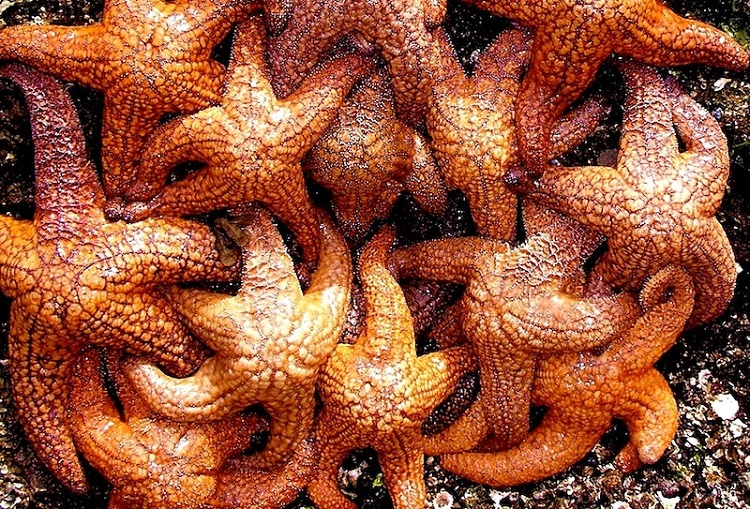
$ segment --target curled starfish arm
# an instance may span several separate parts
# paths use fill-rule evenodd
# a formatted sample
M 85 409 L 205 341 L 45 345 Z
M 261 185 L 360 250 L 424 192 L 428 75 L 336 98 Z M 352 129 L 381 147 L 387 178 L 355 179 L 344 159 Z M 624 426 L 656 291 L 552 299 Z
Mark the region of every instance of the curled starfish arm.
M 463 452 L 474 448 L 490 435 L 491 430 L 484 413 L 481 392 L 474 403 L 454 422 L 444 430 L 435 434 L 423 437 L 425 455 L 438 455 Z

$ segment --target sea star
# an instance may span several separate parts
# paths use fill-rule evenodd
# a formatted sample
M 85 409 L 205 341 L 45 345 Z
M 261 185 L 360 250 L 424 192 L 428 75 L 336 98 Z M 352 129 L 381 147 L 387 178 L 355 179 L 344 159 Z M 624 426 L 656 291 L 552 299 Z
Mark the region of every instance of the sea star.
M 116 360 L 111 355 L 107 366 L 116 384 L 119 408 L 107 393 L 98 352 L 91 350 L 82 355 L 72 378 L 72 389 L 68 414 L 76 445 L 87 460 L 113 484 L 108 509 L 124 509 L 134 507 L 157 507 L 161 509 L 194 509 L 250 507 L 277 508 L 292 501 L 305 486 L 313 472 L 313 462 L 293 463 L 271 472 L 244 472 L 237 467 L 250 457 L 240 454 L 252 446 L 252 435 L 268 429 L 264 418 L 252 414 L 234 415 L 224 420 L 208 423 L 191 423 L 177 422 L 154 414 L 121 374 Z M 315 453 L 310 443 L 303 443 L 299 450 L 315 458 Z M 229 505 L 228 492 L 234 504 Z M 297 478 L 296 484 L 287 480 Z
M 693 326 L 713 320 L 725 309 L 733 294 L 736 277 L 734 256 L 725 232 L 714 216 L 719 208 L 729 173 L 727 141 L 715 118 L 680 90 L 673 80 L 661 78 L 653 69 L 630 62 L 621 64 L 628 89 L 617 167 L 551 167 L 529 194 L 531 198 L 561 211 L 607 236 L 609 248 L 595 268 L 592 275 L 615 287 L 637 290 L 651 274 L 670 263 L 684 267 L 693 278 L 696 290 L 696 303 L 688 325 Z
M 227 207 L 236 207 L 255 200 L 265 203 L 295 234 L 308 264 L 316 262 L 319 239 L 317 217 L 305 187 L 300 163 L 305 154 L 336 115 L 345 95 L 354 83 L 373 68 L 369 61 L 358 55 L 349 55 L 330 60 L 310 76 L 292 95 L 282 100 L 277 99 L 268 80 L 264 56 L 265 29 L 259 16 L 238 25 L 224 92 L 220 104 L 186 117 L 178 118 L 160 128 L 146 146 L 143 158 L 144 175 L 127 193 L 129 198 L 144 200 L 130 203 L 113 213 L 131 221 L 155 214 L 172 215 L 194 214 Z M 175 165 L 189 161 L 204 162 L 206 166 L 159 191 Z
M 507 486 L 539 480 L 568 468 L 590 451 L 609 427 L 613 418 L 625 420 L 631 439 L 617 457 L 617 464 L 627 470 L 635 469 L 643 463 L 653 463 L 661 457 L 677 431 L 678 411 L 673 395 L 667 383 L 653 365 L 675 342 L 691 312 L 694 298 L 691 276 L 675 266 L 667 266 L 649 279 L 640 295 L 645 314 L 636 321 L 633 327 L 615 339 L 600 352 L 589 351 L 546 355 L 541 360 L 535 377 L 532 402 L 548 408 L 542 421 L 521 444 L 509 450 L 497 452 L 474 452 L 440 457 L 442 467 L 472 481 L 495 486 Z
M 395 94 L 396 110 L 401 118 L 414 125 L 422 124 L 427 101 L 431 72 L 438 63 L 428 28 L 440 24 L 445 14 L 447 0 L 295 0 L 292 15 L 285 30 L 281 34 L 270 38 L 268 54 L 275 88 L 282 97 L 292 92 L 324 52 L 342 37 L 350 33 L 355 33 L 374 45 L 386 61 Z
M 557 120 L 593 79 L 600 64 L 613 53 L 636 58 L 652 65 L 666 66 L 701 63 L 739 70 L 747 68 L 749 60 L 748 53 L 727 34 L 702 22 L 682 18 L 669 9 L 659 0 L 553 0 L 510 2 L 506 0 L 462 0 L 466 3 L 488 11 L 496 15 L 513 19 L 525 26 L 534 28 L 534 39 L 532 64 L 524 79 L 518 99 L 516 120 L 519 147 L 529 176 L 537 177 L 544 172 L 550 159 L 550 135 Z
M 383 73 L 374 73 L 354 88 L 338 117 L 312 148 L 303 164 L 304 170 L 309 173 L 311 178 L 332 192 L 332 205 L 343 232 L 348 238 L 358 239 L 366 235 L 375 219 L 384 219 L 390 212 L 399 194 L 407 189 L 420 205 L 430 213 L 442 213 L 446 207 L 446 192 L 427 142 L 423 136 L 395 116 L 391 89 Z
M 15 81 L 26 95 L 35 145 L 36 185 L 36 211 L 32 222 L 0 216 L 0 290 L 12 299 L 9 340 L 9 352 L 14 398 L 22 424 L 38 455 L 60 480 L 76 491 L 86 490 L 86 482 L 63 418 L 68 391 L 66 380 L 81 349 L 88 345 L 107 345 L 151 357 L 177 374 L 184 374 L 204 357 L 204 349 L 191 338 L 172 308 L 155 290 L 156 285 L 195 280 L 228 280 L 237 272 L 222 265 L 214 248 L 215 238 L 206 226 L 180 219 L 153 219 L 134 225 L 107 222 L 103 214 L 104 196 L 92 164 L 86 158 L 85 144 L 73 103 L 56 80 L 16 64 L 2 67 L 0 75 Z
M 506 447 L 513 446 L 525 438 L 528 431 L 531 390 L 534 372 L 539 354 L 580 350 L 599 346 L 633 323 L 640 310 L 634 298 L 628 294 L 580 296 L 581 282 L 584 278 L 582 265 L 600 243 L 598 238 L 573 221 L 527 205 L 524 219 L 528 236 L 526 242 L 514 248 L 500 241 L 475 237 L 441 239 L 422 243 L 395 251 L 391 257 L 392 266 L 399 276 L 446 281 L 465 285 L 465 291 L 459 302 L 460 330 L 471 342 L 479 359 L 482 408 L 485 419 L 490 422 L 496 439 Z
M 60 77 L 103 92 L 104 96 L 104 114 L 102 130 L 102 162 L 105 194 L 109 197 L 117 196 L 140 177 L 137 164 L 145 140 L 166 113 L 187 113 L 199 110 L 219 101 L 225 67 L 211 58 L 212 49 L 227 35 L 235 22 L 260 6 L 261 2 L 225 0 L 106 0 L 102 22 L 86 26 L 28 25 L 6 27 L 0 30 L 0 59 L 18 60 Z M 275 14 L 284 11 L 283 0 L 263 0 Z
M 342 330 L 350 295 L 352 272 L 348 246 L 329 219 L 321 212 L 321 254 L 319 264 L 307 291 L 303 294 L 290 257 L 280 235 L 266 210 L 256 209 L 244 231 L 242 286 L 236 296 L 173 287 L 167 291 L 171 302 L 194 333 L 215 352 L 193 376 L 180 379 L 170 378 L 150 363 L 128 362 L 125 369 L 141 395 L 155 411 L 178 420 L 215 420 L 240 411 L 252 404 L 261 403 L 271 418 L 270 438 L 267 447 L 255 460 L 260 465 L 275 464 L 287 458 L 301 441 L 312 433 L 315 403 L 314 386 L 320 369 L 334 349 Z
M 337 484 L 338 468 L 345 456 L 355 448 L 372 446 L 377 452 L 395 509 L 411 509 L 424 506 L 426 497 L 424 481 L 421 423 L 440 401 L 449 395 L 462 373 L 475 367 L 470 347 L 459 347 L 416 357 L 412 321 L 401 289 L 385 266 L 385 258 L 394 238 L 393 230 L 384 229 L 366 246 L 359 260 L 359 273 L 365 296 L 366 325 L 363 333 L 354 345 L 339 344 L 321 374 L 317 387 L 324 406 L 317 422 L 316 435 L 321 453 L 319 475 L 308 487 L 309 495 L 320 509 L 352 509 L 357 506 L 339 492 Z
M 515 29 L 504 31 L 479 58 L 472 77 L 466 76 L 443 30 L 439 29 L 432 33 L 441 53 L 439 72 L 436 70 L 427 115 L 427 126 L 441 171 L 448 185 L 463 191 L 469 201 L 471 213 L 479 234 L 506 241 L 515 241 L 517 216 L 517 194 L 505 185 L 504 180 L 507 170 L 513 170 L 521 164 L 516 141 L 514 104 L 520 87 L 521 77 L 529 61 L 531 38 L 528 33 Z M 596 126 L 604 108 L 598 99 L 592 99 L 556 125 L 550 156 L 557 157 L 582 141 Z

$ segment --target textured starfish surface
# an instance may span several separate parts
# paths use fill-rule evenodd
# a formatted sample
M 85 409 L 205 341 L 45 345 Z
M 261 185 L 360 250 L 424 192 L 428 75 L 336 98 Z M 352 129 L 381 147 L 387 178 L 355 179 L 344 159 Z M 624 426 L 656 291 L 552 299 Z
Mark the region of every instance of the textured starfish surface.
M 116 383 L 118 406 L 107 393 L 98 351 L 90 350 L 82 355 L 72 378 L 73 389 L 68 414 L 77 447 L 91 464 L 106 476 L 113 486 L 108 508 L 156 507 L 167 509 L 196 509 L 222 506 L 220 493 L 226 489 L 225 478 L 235 467 L 229 466 L 228 459 L 252 447 L 252 435 L 267 429 L 264 418 L 254 415 L 237 415 L 224 420 L 208 423 L 186 423 L 173 421 L 153 413 L 120 373 L 116 363 L 109 362 L 108 367 Z M 279 471 L 262 478 L 256 474 L 243 480 L 249 491 L 244 497 L 249 505 L 259 490 L 256 484 L 267 485 L 275 478 L 285 479 Z M 287 485 L 285 497 L 287 502 L 292 500 L 303 486 Z M 272 506 L 281 507 L 284 503 L 275 499 Z M 243 462 L 246 458 L 240 455 L 235 461 Z M 232 490 L 242 490 L 241 486 L 235 485 Z
M 533 199 L 560 210 L 607 236 L 609 249 L 591 274 L 616 287 L 638 289 L 646 279 L 660 268 L 671 263 L 684 267 L 695 280 L 696 302 L 689 325 L 697 325 L 715 319 L 726 307 L 733 294 L 736 278 L 736 270 L 733 252 L 723 229 L 714 216 L 720 205 L 729 172 L 728 154 L 725 137 L 716 121 L 709 113 L 680 90 L 673 80 L 661 78 L 653 69 L 632 63 L 623 63 L 628 93 L 619 151 L 616 167 L 551 168 L 529 194 Z
M 139 171 L 136 166 L 143 143 L 165 113 L 186 113 L 198 110 L 219 101 L 225 67 L 211 58 L 212 49 L 227 35 L 233 24 L 247 12 L 258 6 L 260 2 L 225 0 L 184 0 L 172 1 L 150 0 L 106 0 L 102 22 L 84 26 L 13 26 L 0 30 L 0 59 L 19 60 L 60 77 L 103 92 L 105 105 L 102 132 L 104 179 L 105 194 L 109 197 L 117 196 L 137 179 Z M 270 10 L 281 11 L 281 6 L 277 5 Z
M 401 289 L 384 264 L 394 236 L 392 230 L 382 230 L 366 247 L 359 260 L 359 273 L 365 296 L 366 325 L 362 334 L 354 345 L 339 344 L 321 374 L 318 385 L 323 407 L 316 429 L 316 436 L 321 452 L 320 471 L 307 490 L 320 509 L 352 509 L 357 506 L 338 491 L 337 474 L 340 463 L 355 448 L 372 447 L 376 450 L 395 509 L 423 507 L 426 499 L 424 480 L 421 423 L 440 401 L 450 394 L 462 373 L 475 367 L 470 348 L 458 347 L 417 357 L 411 318 Z
M 170 378 L 153 365 L 130 361 L 125 369 L 142 396 L 159 413 L 178 420 L 216 420 L 240 411 L 254 403 L 262 403 L 271 420 L 270 438 L 266 449 L 253 459 L 260 465 L 277 463 L 290 455 L 300 442 L 312 433 L 315 406 L 314 387 L 319 370 L 334 349 L 342 330 L 349 302 L 352 273 L 349 251 L 344 240 L 327 218 L 321 222 L 322 244 L 320 260 L 307 291 L 303 294 L 294 271 L 293 262 L 268 212 L 257 208 L 244 231 L 242 286 L 236 296 L 172 287 L 168 294 L 174 306 L 193 332 L 216 353 L 192 376 L 180 379 Z
M 231 61 L 224 93 L 220 104 L 189 116 L 175 119 L 158 130 L 145 148 L 143 165 L 150 170 L 128 192 L 129 197 L 145 201 L 129 202 L 119 213 L 130 222 L 154 214 L 178 215 L 191 214 L 240 205 L 255 200 L 263 202 L 294 232 L 308 262 L 316 261 L 319 241 L 317 217 L 305 187 L 300 161 L 336 115 L 347 93 L 355 81 L 373 69 L 370 63 L 361 56 L 351 55 L 340 57 L 328 62 L 311 75 L 292 95 L 282 100 L 277 99 L 268 80 L 263 52 L 265 29 L 260 18 L 256 17 L 241 24 L 236 31 Z M 188 161 L 203 162 L 206 166 L 159 191 L 173 166 Z
M 25 430 L 38 455 L 61 480 L 78 492 L 87 486 L 63 418 L 68 393 L 67 378 L 81 349 L 88 345 L 107 345 L 150 357 L 176 374 L 187 374 L 206 353 L 181 324 L 175 312 L 155 290 L 157 285 L 194 280 L 229 280 L 237 274 L 220 263 L 213 234 L 203 225 L 180 219 L 147 220 L 136 225 L 107 222 L 103 214 L 104 196 L 92 164 L 87 160 L 84 140 L 72 101 L 55 79 L 16 64 L 3 67 L 0 74 L 17 82 L 25 94 L 31 119 L 35 148 L 36 186 L 34 221 L 23 221 L 0 215 L 0 290 L 12 299 L 9 340 L 9 355 L 15 404 Z
M 435 26 L 441 22 L 445 14 L 446 0 L 351 0 L 347 1 L 309 0 L 295 0 L 292 14 L 285 30 L 280 35 L 270 38 L 269 57 L 275 89 L 283 96 L 291 93 L 324 52 L 345 35 L 354 32 L 376 48 L 386 61 L 395 93 L 396 109 L 401 118 L 414 125 L 422 124 L 434 65 L 439 65 L 428 27 Z
M 617 457 L 618 465 L 630 471 L 644 463 L 653 463 L 661 457 L 677 431 L 678 411 L 673 395 L 666 381 L 652 365 L 675 343 L 691 312 L 694 299 L 692 280 L 686 272 L 674 266 L 668 266 L 649 279 L 639 297 L 645 312 L 631 328 L 616 338 L 601 351 L 571 352 L 544 356 L 540 362 L 533 388 L 533 403 L 548 408 L 542 421 L 520 445 L 502 452 L 475 452 L 443 456 L 440 463 L 443 467 L 470 480 L 494 486 L 505 486 L 526 483 L 552 475 L 568 468 L 590 451 L 609 427 L 613 418 L 622 419 L 628 427 L 629 442 Z
M 479 58 L 472 77 L 466 76 L 443 30 L 438 29 L 432 34 L 441 51 L 440 66 L 436 72 L 427 115 L 427 126 L 441 171 L 448 185 L 463 191 L 469 201 L 471 212 L 479 234 L 506 241 L 516 240 L 517 195 L 504 184 L 505 173 L 521 165 L 516 141 L 514 104 L 520 87 L 521 78 L 530 58 L 531 36 L 520 30 L 508 30 L 502 33 Z M 579 143 L 595 128 L 603 109 L 599 102 L 593 99 L 577 110 L 574 115 L 560 122 L 553 135 L 552 157 L 560 155 Z
M 747 68 L 749 60 L 748 53 L 726 33 L 701 22 L 680 17 L 658 0 L 553 0 L 510 2 L 503 0 L 463 0 L 468 4 L 487 10 L 496 15 L 513 19 L 535 31 L 532 61 L 518 98 L 516 122 L 518 130 L 518 141 L 526 168 L 532 176 L 541 176 L 550 158 L 550 136 L 552 128 L 566 109 L 592 81 L 601 63 L 613 53 L 634 58 L 653 65 L 666 66 L 701 63 L 739 70 Z
M 580 296 L 584 277 L 582 265 L 599 243 L 599 238 L 571 220 L 528 205 L 524 219 L 528 237 L 525 243 L 514 248 L 503 242 L 475 237 L 441 239 L 422 243 L 393 252 L 392 263 L 399 276 L 447 281 L 465 285 L 465 291 L 455 310 L 447 315 L 455 326 L 441 331 L 447 338 L 459 332 L 470 340 L 479 359 L 481 409 L 486 420 L 492 423 L 492 431 L 498 443 L 507 448 L 522 441 L 528 432 L 532 382 L 539 355 L 543 353 L 573 351 L 596 347 L 606 342 L 634 321 L 640 310 L 634 298 L 628 294 Z
M 375 219 L 386 219 L 399 194 L 407 189 L 425 210 L 436 214 L 445 211 L 447 196 L 433 157 L 425 138 L 394 115 L 392 91 L 384 75 L 373 74 L 355 87 L 335 121 L 312 148 L 304 163 L 304 168 L 314 180 L 332 192 L 332 203 L 340 226 L 348 238 L 360 238 L 366 234 Z

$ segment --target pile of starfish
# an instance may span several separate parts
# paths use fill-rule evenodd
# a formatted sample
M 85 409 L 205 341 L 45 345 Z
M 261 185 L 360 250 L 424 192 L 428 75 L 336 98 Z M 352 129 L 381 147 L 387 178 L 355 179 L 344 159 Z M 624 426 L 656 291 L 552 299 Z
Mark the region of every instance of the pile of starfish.
M 673 392 L 653 365 L 687 328 L 707 323 L 723 313 L 734 291 L 736 269 L 732 250 L 716 215 L 729 173 L 727 142 L 715 119 L 655 66 L 704 63 L 738 71 L 748 67 L 748 53 L 728 35 L 701 22 L 680 17 L 657 0 L 468 0 L 464 2 L 512 22 L 478 57 L 472 74 L 463 68 L 443 27 L 445 0 L 105 0 L 103 20 L 87 26 L 19 25 L 0 29 L 0 75 L 20 88 L 26 100 L 35 147 L 35 211 L 31 221 L 0 215 L 0 290 L 12 299 L 8 348 L 14 401 L 23 427 L 39 458 L 70 490 L 87 490 L 84 460 L 112 483 L 110 508 L 280 508 L 305 490 L 320 509 L 356 508 L 338 487 L 339 466 L 355 448 L 374 448 L 396 509 L 425 506 L 424 456 L 439 455 L 442 467 L 473 481 L 499 487 L 531 482 L 565 470 L 592 449 L 615 418 L 626 422 L 630 439 L 615 461 L 627 471 L 661 458 L 677 430 L 678 414 Z M 585 93 L 605 59 L 618 66 L 626 91 L 619 149 L 613 166 L 567 167 L 555 160 L 595 131 L 608 107 L 605 99 Z M 476 234 L 406 243 L 396 237 L 391 211 L 399 194 L 407 191 L 424 210 L 439 217 L 445 214 L 448 190 L 460 190 L 466 197 Z M 101 162 L 91 162 L 74 104 L 58 78 L 98 90 L 104 95 Z M 480 389 L 428 436 L 422 425 L 467 373 L 478 371 Z M 431 301 L 435 281 L 463 285 L 463 294 L 444 308 Z M 231 35 L 231 53 L 227 68 L 211 56 L 215 47 Z M 415 337 L 424 328 L 435 349 L 417 356 Z M 312 201 L 307 179 L 330 191 L 324 200 Z M 539 425 L 529 425 L 532 407 L 547 408 Z M 214 283 L 238 284 L 236 293 L 218 291 Z M 354 313 L 364 322 L 357 331 L 347 330 Z M 294 257 L 282 230 L 300 247 Z

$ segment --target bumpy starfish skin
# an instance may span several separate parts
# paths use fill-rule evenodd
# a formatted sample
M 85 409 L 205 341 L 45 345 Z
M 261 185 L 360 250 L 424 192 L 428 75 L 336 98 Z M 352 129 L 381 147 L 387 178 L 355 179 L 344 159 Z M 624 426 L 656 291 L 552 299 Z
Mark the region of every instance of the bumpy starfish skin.
M 461 314 L 461 331 L 471 342 L 479 359 L 482 411 L 499 443 L 509 447 L 520 442 L 527 435 L 532 381 L 538 356 L 543 353 L 588 349 L 601 345 L 633 322 L 640 309 L 631 295 L 579 297 L 579 284 L 583 279 L 582 265 L 598 244 L 598 238 L 562 216 L 552 217 L 534 207 L 528 207 L 526 221 L 529 238 L 520 246 L 513 248 L 503 242 L 473 237 L 435 240 L 398 250 L 392 256 L 391 261 L 399 276 L 447 281 L 465 285 L 466 289 L 459 303 Z M 538 232 L 534 220 L 544 224 Z
M 195 280 L 232 278 L 237 272 L 222 265 L 214 248 L 215 240 L 208 227 L 180 219 L 149 220 L 136 225 L 106 222 L 103 212 L 104 196 L 92 164 L 86 158 L 86 148 L 72 101 L 56 80 L 18 65 L 3 66 L 0 74 L 17 82 L 25 93 L 31 117 L 35 148 L 36 182 L 36 211 L 32 222 L 0 216 L 0 290 L 12 299 L 9 341 L 9 351 L 14 398 L 22 424 L 37 453 L 58 478 L 78 492 L 87 486 L 63 418 L 68 392 L 67 377 L 80 350 L 90 344 L 107 345 L 150 357 L 177 374 L 184 374 L 203 358 L 204 350 L 189 335 L 168 303 L 155 292 L 156 285 Z
M 446 207 L 446 192 L 426 140 L 414 129 L 397 119 L 393 109 L 392 94 L 384 75 L 374 74 L 356 86 L 337 118 L 311 150 L 304 163 L 304 168 L 316 182 L 331 190 L 333 207 L 342 230 L 348 238 L 356 239 L 365 235 L 375 219 L 384 219 L 390 212 L 399 194 L 407 189 L 425 210 L 434 213 L 442 213 Z
M 462 190 L 469 201 L 471 212 L 479 234 L 506 241 L 516 240 L 517 195 L 503 183 L 506 172 L 520 166 L 520 157 L 516 142 L 514 105 L 520 85 L 521 76 L 529 60 L 531 39 L 528 34 L 519 30 L 509 30 L 501 34 L 479 58 L 472 77 L 466 76 L 443 31 L 439 29 L 432 33 L 441 51 L 440 66 L 431 92 L 427 120 L 427 126 L 441 171 L 448 185 Z M 604 108 L 597 100 L 590 100 L 572 116 L 559 123 L 553 136 L 552 157 L 562 154 L 583 140 L 595 127 Z
M 400 117 L 410 123 L 417 125 L 423 122 L 432 70 L 438 65 L 436 52 L 427 28 L 441 22 L 445 12 L 446 0 L 295 0 L 293 13 L 286 29 L 281 34 L 270 39 L 269 58 L 275 87 L 281 96 L 291 93 L 324 52 L 330 48 L 337 40 L 351 32 L 355 32 L 373 44 L 386 60 L 395 94 L 396 109 Z
M 143 164 L 148 171 L 139 182 L 128 191 L 128 197 L 142 200 L 153 197 L 150 201 L 129 203 L 120 213 L 130 222 L 153 214 L 179 215 L 199 213 L 226 207 L 235 207 L 254 200 L 262 201 L 294 232 L 308 262 L 315 262 L 319 237 L 316 215 L 304 184 L 300 162 L 306 153 L 336 115 L 346 93 L 357 80 L 372 69 L 368 61 L 357 55 L 344 56 L 328 62 L 312 75 L 291 95 L 283 100 L 277 99 L 268 81 L 263 54 L 265 28 L 258 17 L 245 21 L 237 28 L 226 87 L 220 104 L 186 117 L 176 119 L 158 130 L 145 149 Z M 202 161 L 206 166 L 159 191 L 173 166 L 186 161 Z
M 673 395 L 667 383 L 653 365 L 675 342 L 692 310 L 694 292 L 690 276 L 677 267 L 670 266 L 661 270 L 647 282 L 639 298 L 646 313 L 629 330 L 614 340 L 600 354 L 590 351 L 546 356 L 541 360 L 533 388 L 533 403 L 547 407 L 547 411 L 541 423 L 522 444 L 508 451 L 446 455 L 440 459 L 443 467 L 472 481 L 495 486 L 506 486 L 534 481 L 557 473 L 569 467 L 589 452 L 609 427 L 613 418 L 623 419 L 628 426 L 630 441 L 617 457 L 617 464 L 628 470 L 657 461 L 668 447 L 677 429 L 678 411 Z
M 352 272 L 348 246 L 328 218 L 322 221 L 322 249 L 318 267 L 305 294 L 301 291 L 291 258 L 267 211 L 257 209 L 244 232 L 242 287 L 236 296 L 173 287 L 168 291 L 172 303 L 194 333 L 215 352 L 193 376 L 180 379 L 170 378 L 151 364 L 133 363 L 126 367 L 127 373 L 149 405 L 160 413 L 178 420 L 216 420 L 237 412 L 255 403 L 262 403 L 271 418 L 271 432 L 269 442 L 258 463 L 276 463 L 287 458 L 301 441 L 312 433 L 315 403 L 314 386 L 319 370 L 331 354 L 342 331 L 350 296 Z
M 535 30 L 532 64 L 524 80 L 518 100 L 516 120 L 521 153 L 528 171 L 534 176 L 541 175 L 551 158 L 549 148 L 552 127 L 568 107 L 592 81 L 600 64 L 613 53 L 636 58 L 652 65 L 666 66 L 701 63 L 739 70 L 747 68 L 749 60 L 748 53 L 727 34 L 706 24 L 678 16 L 658 0 L 552 0 L 511 2 L 507 0 L 462 0 L 466 3 L 515 20 Z
M 105 105 L 102 133 L 105 194 L 109 197 L 116 196 L 138 179 L 139 171 L 136 165 L 143 143 L 165 113 L 189 113 L 218 102 L 225 68 L 211 57 L 212 49 L 227 35 L 233 24 L 247 12 L 258 6 L 260 2 L 225 0 L 106 0 L 102 22 L 87 26 L 13 26 L 0 30 L 0 59 L 19 60 L 60 77 L 103 92 Z
M 621 67 L 625 73 L 628 90 L 625 115 L 616 167 L 551 168 L 528 195 L 535 200 L 558 209 L 607 236 L 609 249 L 595 269 L 592 277 L 599 277 L 612 286 L 636 290 L 647 277 L 669 263 L 683 266 L 695 280 L 696 304 L 688 325 L 697 325 L 712 320 L 725 309 L 733 294 L 736 278 L 734 256 L 725 232 L 714 216 L 720 205 L 729 172 L 729 162 L 725 136 L 712 116 L 679 89 L 673 80 L 664 80 L 652 69 L 632 63 L 624 63 Z M 686 149 L 680 152 L 678 137 Z
M 339 344 L 321 374 L 318 385 L 323 407 L 316 429 L 316 435 L 321 452 L 319 475 L 308 487 L 309 495 L 320 509 L 353 509 L 357 506 L 338 491 L 337 474 L 341 461 L 355 448 L 372 447 L 376 450 L 395 509 L 410 509 L 424 506 L 426 497 L 424 480 L 422 440 L 420 430 L 421 423 L 440 401 L 449 395 L 462 373 L 475 367 L 470 348 L 460 347 L 417 357 L 411 318 L 401 289 L 385 266 L 385 259 L 394 237 L 392 230 L 383 230 L 367 245 L 360 258 L 359 272 L 365 295 L 366 326 L 363 333 L 354 345 Z

